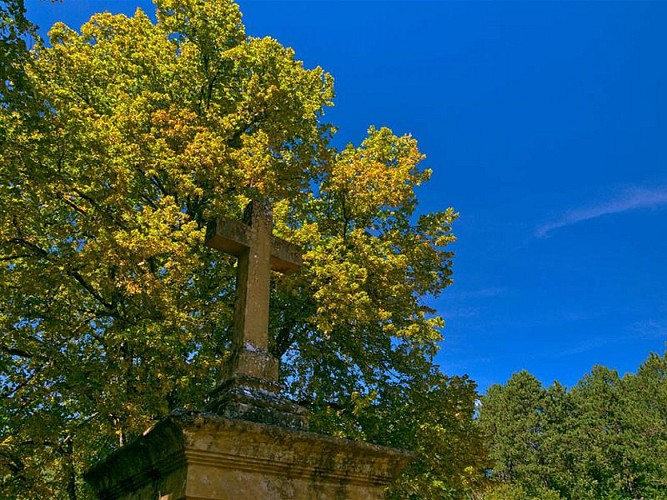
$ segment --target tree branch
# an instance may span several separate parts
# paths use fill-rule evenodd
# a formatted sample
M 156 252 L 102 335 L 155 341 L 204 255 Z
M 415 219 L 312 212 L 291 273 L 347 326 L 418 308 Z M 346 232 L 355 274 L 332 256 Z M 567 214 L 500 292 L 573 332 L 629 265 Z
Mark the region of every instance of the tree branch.
M 78 271 L 65 269 L 65 272 L 74 279 L 92 296 L 100 303 L 109 310 L 113 310 L 115 309 L 112 303 L 105 301 L 101 294 L 94 289 L 83 277 Z M 21 237 L 19 238 L 15 238 L 10 241 L 31 249 L 36 252 L 36 253 L 50 262 L 54 263 L 54 260 L 48 252 L 37 245 L 28 241 Z

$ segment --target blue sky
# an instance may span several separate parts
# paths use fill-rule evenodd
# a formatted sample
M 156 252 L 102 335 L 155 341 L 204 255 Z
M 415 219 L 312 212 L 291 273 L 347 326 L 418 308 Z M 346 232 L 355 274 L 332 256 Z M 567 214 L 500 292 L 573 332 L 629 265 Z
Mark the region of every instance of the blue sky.
M 514 372 L 525 368 L 547 385 L 557 380 L 570 387 L 597 363 L 625 372 L 635 370 L 651 351 L 663 353 L 667 336 L 667 77 L 667 2 L 392 2 L 320 1 L 298 2 L 240 0 L 247 32 L 254 36 L 271 36 L 293 49 L 307 67 L 321 66 L 335 77 L 336 104 L 326 117 L 340 128 L 335 144 L 360 143 L 369 125 L 388 126 L 397 134 L 413 133 L 427 157 L 424 166 L 434 170 L 432 181 L 419 191 L 422 212 L 453 207 L 462 214 L 456 224 L 454 284 L 431 303 L 448 322 L 438 362 L 447 374 L 469 374 L 483 390 L 491 384 L 505 381 Z M 132 14 L 137 5 L 152 14 L 151 2 L 132 0 L 68 0 L 57 4 L 28 0 L 28 16 L 45 29 L 58 19 L 77 29 L 93 12 L 107 10 Z

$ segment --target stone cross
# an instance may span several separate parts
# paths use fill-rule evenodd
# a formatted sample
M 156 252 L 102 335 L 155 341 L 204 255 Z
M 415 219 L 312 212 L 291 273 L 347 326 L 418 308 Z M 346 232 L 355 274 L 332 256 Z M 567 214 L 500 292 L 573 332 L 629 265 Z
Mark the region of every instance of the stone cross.
M 272 211 L 270 205 L 252 200 L 247 206 L 244 212 L 243 222 L 218 219 L 211 224 L 207 233 L 206 245 L 237 257 L 236 299 L 232 343 L 232 357 L 226 373 L 226 379 L 239 379 L 243 384 L 249 379 L 259 383 L 264 389 L 276 383 L 278 378 L 278 361 L 269 353 L 268 333 L 269 313 L 270 279 L 272 270 L 287 274 L 297 271 L 302 265 L 300 248 L 272 235 Z

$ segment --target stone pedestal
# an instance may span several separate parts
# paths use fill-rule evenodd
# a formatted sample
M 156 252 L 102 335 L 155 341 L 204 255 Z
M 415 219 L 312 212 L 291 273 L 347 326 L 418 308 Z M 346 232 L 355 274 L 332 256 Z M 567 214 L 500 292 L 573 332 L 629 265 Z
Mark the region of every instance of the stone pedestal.
M 264 424 L 224 418 L 211 413 L 195 412 L 178 412 L 164 419 L 133 443 L 119 450 L 86 474 L 86 479 L 101 499 L 215 500 L 232 499 L 360 499 L 380 499 L 384 497 L 384 490 L 413 456 L 407 452 Z
M 320 500 L 379 499 L 384 497 L 384 490 L 413 456 L 405 452 L 308 433 L 307 411 L 280 395 L 278 361 L 270 354 L 268 328 L 271 271 L 291 274 L 302 265 L 300 248 L 272 236 L 272 218 L 270 205 L 252 201 L 246 208 L 242 222 L 215 220 L 209 228 L 206 245 L 237 256 L 237 291 L 231 352 L 221 384 L 212 394 L 206 412 L 182 412 L 172 414 L 131 444 L 121 449 L 84 475 L 101 499 L 139 500 L 314 499 Z
M 246 348 L 238 351 L 233 351 L 221 384 L 212 392 L 205 410 L 225 418 L 238 419 L 279 426 L 301 431 L 308 431 L 307 411 L 281 395 L 278 380 L 278 362 L 268 352 L 256 349 L 252 350 Z

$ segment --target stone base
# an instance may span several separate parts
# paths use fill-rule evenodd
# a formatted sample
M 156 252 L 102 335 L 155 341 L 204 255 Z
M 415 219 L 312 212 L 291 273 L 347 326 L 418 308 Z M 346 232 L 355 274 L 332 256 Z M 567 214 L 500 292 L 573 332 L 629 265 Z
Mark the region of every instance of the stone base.
M 281 395 L 277 383 L 272 384 L 276 387 L 269 386 L 270 382 L 263 379 L 254 379 L 238 376 L 228 380 L 215 390 L 211 396 L 211 402 L 206 406 L 206 410 L 225 418 L 238 419 L 288 428 L 300 431 L 308 431 L 307 411 Z
M 226 418 L 245 420 L 290 428 L 295 430 L 308 431 L 307 411 L 281 395 L 280 386 L 278 382 L 278 360 L 267 351 L 247 343 L 243 348 L 233 350 L 226 365 L 222 383 L 213 391 L 205 410 Z
M 85 478 L 102 499 L 216 500 L 237 499 L 328 499 L 384 499 L 384 489 L 413 457 L 408 452 L 246 421 L 226 419 L 210 413 L 190 412 L 176 412 L 152 428 L 136 441 L 112 454 L 109 458 L 86 473 Z

